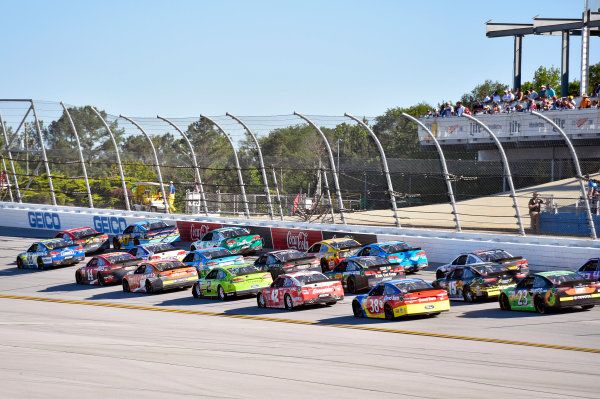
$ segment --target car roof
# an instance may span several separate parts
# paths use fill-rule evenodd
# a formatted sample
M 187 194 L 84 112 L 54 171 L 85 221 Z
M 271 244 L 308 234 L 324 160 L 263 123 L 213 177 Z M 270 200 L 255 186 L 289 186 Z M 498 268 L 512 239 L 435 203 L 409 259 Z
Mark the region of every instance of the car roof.
M 107 257 L 111 257 L 111 256 L 127 254 L 127 255 L 134 256 L 126 252 L 120 251 L 118 252 L 113 252 L 104 254 L 94 255 L 93 258 L 101 258 L 105 260 L 106 260 Z
M 177 259 L 173 258 L 174 259 L 161 259 L 144 261 L 143 263 L 153 265 L 166 262 L 169 261 L 175 261 L 181 263 L 182 268 L 183 267 L 187 267 L 186 265 L 181 262 Z
M 131 225 L 142 226 L 157 222 L 164 222 L 164 221 L 159 219 L 155 219 L 155 220 L 144 221 L 132 223 L 134 224 Z
M 355 238 L 347 237 L 343 237 L 339 238 L 335 238 L 327 239 L 317 242 L 319 243 L 323 243 L 327 244 L 335 242 L 341 242 L 349 240 L 354 240 L 352 241 L 359 242 L 354 239 Z
M 211 232 L 216 232 L 232 230 L 242 229 L 246 229 L 246 228 L 241 226 L 237 227 L 231 226 L 227 226 L 229 227 L 224 227 L 208 231 Z
M 64 232 L 72 232 L 81 230 L 85 230 L 90 229 L 95 231 L 96 230 L 90 227 L 78 227 L 80 228 L 75 228 L 61 231 Z
M 297 271 L 299 272 L 294 272 L 283 274 L 282 276 L 296 277 L 301 276 L 313 275 L 322 273 L 315 271 Z
M 38 243 L 47 244 L 45 243 L 56 242 L 63 241 L 70 242 L 68 241 L 67 241 L 62 238 L 54 238 L 50 239 L 47 239 L 39 241 Z
M 397 244 L 405 244 L 410 245 L 403 241 L 398 240 L 398 241 L 379 242 L 377 242 L 369 245 L 376 246 L 388 245 Z
M 205 252 L 209 252 L 217 250 L 225 250 L 231 252 L 227 248 L 219 247 L 210 247 L 212 248 L 207 248 L 197 249 L 190 252 L 195 252 L 201 254 Z
M 229 265 L 219 266 L 219 268 L 220 268 L 228 270 L 232 268 L 236 268 L 246 266 L 255 266 L 251 263 L 249 263 L 245 262 L 245 263 Z
M 577 274 L 577 273 L 573 271 L 562 270 L 560 271 L 552 271 L 544 272 L 534 273 L 534 275 L 538 275 L 544 277 L 558 276 L 567 275 Z

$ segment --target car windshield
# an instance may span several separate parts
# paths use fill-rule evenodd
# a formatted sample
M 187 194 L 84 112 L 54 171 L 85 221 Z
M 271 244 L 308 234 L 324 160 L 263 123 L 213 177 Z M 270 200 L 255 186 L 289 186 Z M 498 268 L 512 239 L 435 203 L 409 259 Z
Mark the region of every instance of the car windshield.
M 280 261 L 284 262 L 287 261 L 306 257 L 307 255 L 297 250 L 292 250 L 283 252 L 275 253 L 271 254 Z
M 503 250 L 497 249 L 499 250 L 494 250 L 484 251 L 476 253 L 476 255 L 480 257 L 483 261 L 488 262 L 493 262 L 502 259 L 511 258 L 512 256 L 510 254 Z
M 110 263 L 114 264 L 123 262 L 131 260 L 138 260 L 134 256 L 128 253 L 123 253 L 114 255 L 106 256 L 105 255 L 105 259 Z
M 363 257 L 359 257 L 351 259 L 352 260 L 364 267 L 368 268 L 369 267 L 381 266 L 390 264 L 387 260 L 386 258 L 373 256 L 368 256 Z
M 159 244 L 155 244 L 144 246 L 144 248 L 148 251 L 153 253 L 164 252 L 176 249 L 170 244 L 166 243 L 163 243 Z
M 221 231 L 221 234 L 226 238 L 234 238 L 242 236 L 249 235 L 250 233 L 249 231 L 243 228 L 237 228 L 235 229 L 230 229 Z
M 158 230 L 170 227 L 165 222 L 161 221 L 154 221 L 144 225 L 144 228 L 151 231 L 154 230 Z
M 348 240 L 330 242 L 330 245 L 337 250 L 354 248 L 358 246 L 360 246 L 360 244 L 354 240 L 350 239 L 346 239 Z
M 209 250 L 211 251 L 204 251 L 200 253 L 206 258 L 209 259 L 217 259 L 226 257 L 234 255 L 228 250 L 223 248 L 218 248 L 220 249 Z
M 300 275 L 294 277 L 294 278 L 297 282 L 298 280 L 299 285 L 313 284 L 321 282 L 331 281 L 324 275 L 320 273 L 310 273 L 312 274 Z
M 569 274 L 549 275 L 544 276 L 549 279 L 553 284 L 558 285 L 569 285 L 571 286 L 579 283 L 584 284 L 588 282 L 586 279 L 582 278 L 582 276 L 576 273 L 567 273 Z
M 172 270 L 180 268 L 185 268 L 186 266 L 180 262 L 175 260 L 166 260 L 168 261 L 156 262 L 158 263 L 153 263 L 154 267 L 159 271 L 165 271 Z
M 259 273 L 262 271 L 252 265 L 248 264 L 249 265 L 244 265 L 237 267 L 228 268 L 229 273 L 233 275 L 234 276 L 246 275 L 255 273 Z
M 49 249 L 58 249 L 68 247 L 72 245 L 71 243 L 65 240 L 61 239 L 56 239 L 58 240 L 47 241 L 42 243 Z
M 422 280 L 405 280 L 394 283 L 394 286 L 400 290 L 403 294 L 434 289 L 431 285 L 426 282 Z
M 402 242 L 403 243 L 397 243 L 386 245 L 380 245 L 381 250 L 383 250 L 386 254 L 390 254 L 403 251 L 404 250 L 408 250 L 413 248 L 411 246 L 407 244 Z
M 499 265 L 483 265 L 481 266 L 474 266 L 473 268 L 482 275 L 495 274 L 500 274 L 504 272 L 508 272 L 508 270 L 506 267 Z
M 94 230 L 90 228 L 85 228 L 87 229 L 84 229 L 72 231 L 69 233 L 74 236 L 73 237 L 77 238 L 81 238 L 91 236 L 97 234 Z

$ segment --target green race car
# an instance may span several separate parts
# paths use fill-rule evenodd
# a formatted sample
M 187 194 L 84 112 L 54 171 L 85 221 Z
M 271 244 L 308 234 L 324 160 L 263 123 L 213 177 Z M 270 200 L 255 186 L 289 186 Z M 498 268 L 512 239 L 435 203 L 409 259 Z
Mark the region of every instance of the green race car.
M 589 309 L 600 303 L 600 283 L 592 281 L 572 271 L 554 271 L 552 272 L 545 272 L 529 275 L 523 279 L 516 285 L 502 290 L 499 300 L 500 307 L 504 310 L 515 310 L 536 311 L 542 314 L 552 310 L 568 307 L 580 306 L 584 309 Z
M 251 234 L 249 230 L 239 227 L 224 227 L 207 232 L 201 239 L 192 243 L 191 248 L 192 251 L 204 248 L 222 247 L 229 250 L 234 254 L 253 254 L 263 249 L 263 240 L 259 235 Z
M 247 263 L 243 264 L 236 264 L 219 267 L 213 269 L 203 278 L 196 281 L 191 292 L 195 298 L 206 297 L 218 297 L 218 299 L 223 300 L 230 296 L 237 296 L 257 294 L 261 288 L 269 287 L 273 280 L 270 272 L 262 271 L 252 264 Z

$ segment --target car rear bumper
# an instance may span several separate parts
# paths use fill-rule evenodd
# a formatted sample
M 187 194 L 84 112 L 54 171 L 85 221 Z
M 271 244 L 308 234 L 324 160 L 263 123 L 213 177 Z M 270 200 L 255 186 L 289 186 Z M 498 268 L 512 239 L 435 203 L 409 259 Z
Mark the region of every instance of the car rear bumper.
M 559 297 L 557 304 L 559 308 L 578 306 L 595 305 L 600 305 L 600 293 L 593 293 L 591 294 L 579 295 L 564 297 Z
M 61 260 L 53 259 L 52 261 L 52 265 L 55 266 L 76 263 L 85 259 L 85 256 L 74 256 L 70 258 L 59 259 Z
M 325 304 L 333 302 L 336 302 L 344 299 L 344 296 L 330 295 L 326 296 L 321 296 L 314 298 L 305 300 L 304 303 L 305 305 L 318 304 Z
M 192 276 L 174 280 L 158 280 L 153 282 L 152 284 L 155 291 L 175 289 L 184 288 L 191 288 L 198 279 L 197 274 Z
M 445 300 L 441 301 L 429 302 L 424 303 L 412 304 L 408 304 L 394 309 L 394 315 L 397 316 L 437 313 L 451 310 L 450 309 L 450 304 L 449 300 Z

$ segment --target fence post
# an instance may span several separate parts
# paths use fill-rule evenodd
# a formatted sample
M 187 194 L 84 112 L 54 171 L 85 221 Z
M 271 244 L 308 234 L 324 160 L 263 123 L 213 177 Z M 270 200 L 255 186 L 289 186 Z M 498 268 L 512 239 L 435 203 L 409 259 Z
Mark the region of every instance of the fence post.
M 322 166 L 320 172 L 322 173 L 327 199 L 328 204 L 331 210 L 331 214 L 333 223 L 335 224 L 335 216 L 333 207 L 333 203 L 330 192 L 327 178 L 325 170 Z
M 273 165 L 271 165 L 272 170 L 273 180 L 274 186 L 276 193 L 277 202 L 279 206 L 280 218 L 283 222 L 284 218 L 282 207 L 282 204 L 277 182 L 276 173 L 275 169 Z
M 33 100 L 31 100 L 31 106 L 34 116 L 35 123 L 39 138 L 39 140 L 42 150 L 42 154 L 47 176 L 52 202 L 53 205 L 57 205 L 51 174 L 47 157 L 44 142 L 42 133 L 37 114 Z
M 483 127 L 486 132 L 491 136 L 495 143 L 501 155 L 501 158 L 504 165 L 505 175 L 508 180 L 511 193 L 511 197 L 513 198 L 513 205 L 515 209 L 516 215 L 518 222 L 520 234 L 525 237 L 525 233 L 520 212 L 518 205 L 517 200 L 510 168 L 506 154 L 499 140 L 495 134 L 482 122 L 472 116 L 463 113 L 461 116 L 473 121 Z
M 0 112 L 0 123 L 2 126 L 2 130 L 6 148 L 14 180 L 15 184 L 16 195 L 19 203 L 22 203 L 22 200 L 19 187 L 18 182 L 11 151 L 10 150 L 8 138 L 4 121 Z M 8 181 L 8 174 L 7 179 Z
M 371 137 L 376 144 L 380 154 L 383 170 L 387 181 L 388 191 L 390 199 L 395 220 L 396 227 L 401 227 L 398 216 L 397 209 L 396 201 L 386 157 L 382 146 L 379 140 L 371 129 L 363 122 L 357 118 L 347 113 L 343 114 L 349 118 L 353 120 L 368 131 Z
M 10 199 L 11 202 L 14 202 L 14 200 L 12 192 L 12 188 L 8 174 L 8 172 L 7 170 L 4 156 L 0 156 L 2 159 L 3 171 L 6 181 L 6 183 Z

